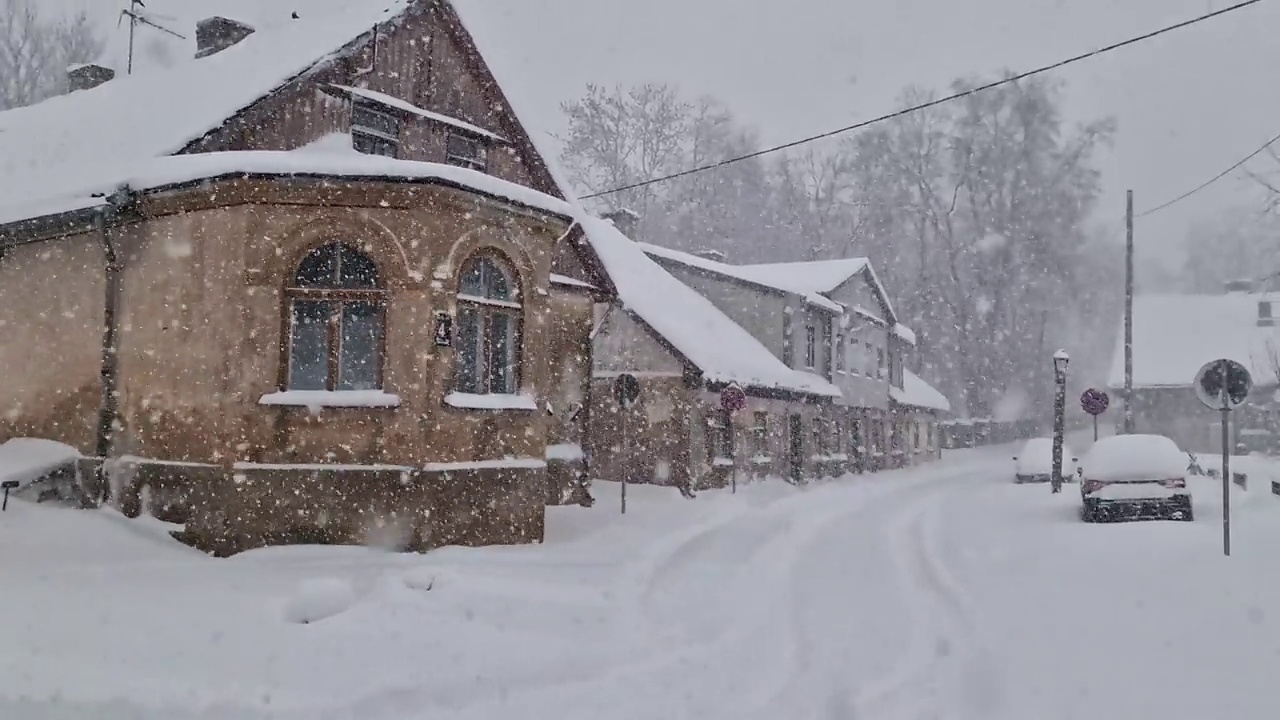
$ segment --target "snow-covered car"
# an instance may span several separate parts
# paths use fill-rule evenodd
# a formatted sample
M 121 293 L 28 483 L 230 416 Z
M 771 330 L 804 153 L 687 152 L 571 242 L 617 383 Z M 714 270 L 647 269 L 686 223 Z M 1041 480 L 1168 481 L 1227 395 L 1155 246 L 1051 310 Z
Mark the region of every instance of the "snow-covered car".
M 1014 456 L 1014 471 L 1015 483 L 1051 482 L 1052 476 L 1052 464 L 1053 442 L 1052 438 L 1032 438 L 1024 444 L 1018 455 Z M 1064 481 L 1071 481 L 1075 476 L 1077 459 L 1069 447 L 1064 444 L 1063 448 L 1062 473 Z
M 1187 457 L 1170 438 L 1160 435 L 1132 434 L 1106 437 L 1094 444 L 1080 463 L 1081 473 L 1082 518 L 1087 522 L 1107 522 L 1126 519 L 1153 518 L 1193 521 L 1192 501 L 1186 485 Z

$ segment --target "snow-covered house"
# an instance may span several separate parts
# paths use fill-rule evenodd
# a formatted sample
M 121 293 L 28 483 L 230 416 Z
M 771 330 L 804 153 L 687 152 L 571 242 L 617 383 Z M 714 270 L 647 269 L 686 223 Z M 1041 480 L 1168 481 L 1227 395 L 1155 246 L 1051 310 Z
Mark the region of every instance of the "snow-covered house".
M 128 75 L 102 67 L 79 79 L 82 90 L 0 116 L 0 314 L 1 342 L 0 439 L 25 435 L 64 440 L 92 457 L 136 456 L 119 494 L 131 497 L 147 482 L 192 508 L 187 529 L 203 543 L 229 550 L 320 527 L 333 539 L 360 541 L 372 527 L 392 522 L 412 546 L 530 541 L 541 537 L 545 502 L 581 470 L 593 305 L 612 292 L 557 176 L 487 65 L 480 47 L 449 1 L 434 0 L 300 0 L 294 3 L 222 2 L 254 16 L 202 21 L 188 58 Z
M 1280 368 L 1280 299 L 1275 294 L 1232 289 L 1221 294 L 1171 295 L 1138 295 L 1133 302 L 1133 411 L 1137 431 L 1168 435 L 1187 451 L 1220 452 L 1221 446 L 1220 414 L 1200 404 L 1191 384 L 1202 365 L 1220 357 L 1240 361 L 1250 372 L 1255 385 L 1248 403 L 1233 417 L 1233 445 L 1259 434 L 1273 435 L 1276 390 Z M 1107 383 L 1116 399 L 1122 398 L 1125 379 L 1123 320 L 1121 322 Z M 1114 418 L 1118 427 L 1123 423 L 1123 404 L 1117 401 Z
M 733 466 L 795 476 L 833 474 L 900 466 L 937 452 L 936 414 L 947 409 L 945 399 L 916 376 L 906 386 L 903 359 L 915 341 L 911 331 L 899 324 L 888 297 L 867 260 L 861 258 L 833 261 L 743 265 L 639 243 L 635 249 L 672 276 L 673 281 L 651 281 L 626 289 L 619 279 L 619 298 L 633 309 L 630 317 L 617 318 L 596 338 L 596 403 L 606 389 L 601 382 L 622 371 L 649 377 L 651 384 L 666 376 L 673 391 L 692 375 L 702 396 L 675 403 L 669 396 L 655 417 L 671 417 L 667 404 L 693 413 L 689 472 L 695 477 Z M 721 385 L 708 377 L 709 363 L 690 358 L 709 357 L 721 363 L 750 362 L 770 369 L 767 374 L 757 369 L 749 382 L 739 382 L 753 399 L 750 408 L 727 419 L 709 394 Z M 732 341 L 710 331 L 678 336 L 687 327 L 667 328 L 661 324 L 667 316 L 722 327 Z M 648 451 L 651 462 L 672 465 L 669 459 Z M 688 432 L 662 433 L 683 443 Z M 602 445 L 592 424 L 593 447 Z
M 801 435 L 828 415 L 840 389 L 816 373 L 790 368 L 718 306 L 649 258 L 641 245 L 630 240 L 608 220 L 591 219 L 584 222 L 601 259 L 616 283 L 618 303 L 599 318 L 594 345 L 594 374 L 589 444 L 595 472 L 632 481 L 685 486 L 714 486 L 726 482 L 731 471 L 808 476 L 821 471 L 817 459 L 802 454 L 809 444 Z M 613 396 L 613 385 L 620 374 L 634 375 L 641 389 L 635 405 L 624 410 Z M 720 391 L 735 384 L 747 395 L 746 407 L 736 413 L 725 413 L 720 404 Z
M 840 389 L 831 418 L 817 419 L 818 426 L 806 432 L 812 448 L 807 454 L 870 470 L 908 465 L 915 456 L 937 452 L 936 415 L 949 409 L 938 393 L 916 376 L 911 388 L 928 390 L 906 396 L 905 360 L 916 344 L 914 333 L 900 322 L 885 289 L 866 258 L 740 265 L 647 244 L 646 253 L 729 315 L 789 367 L 815 373 Z

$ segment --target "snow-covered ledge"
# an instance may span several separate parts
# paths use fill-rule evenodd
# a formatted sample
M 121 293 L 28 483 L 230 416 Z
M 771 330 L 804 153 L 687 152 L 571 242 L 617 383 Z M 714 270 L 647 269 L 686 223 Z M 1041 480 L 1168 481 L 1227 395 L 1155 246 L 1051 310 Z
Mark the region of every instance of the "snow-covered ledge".
M 424 471 L 435 473 L 441 472 L 504 469 L 542 469 L 546 467 L 545 460 L 537 458 L 525 458 L 509 457 L 501 459 L 440 463 L 429 463 L 423 466 Z
M 380 390 L 361 390 L 339 391 L 307 390 L 289 390 L 264 394 L 259 400 L 259 405 L 284 407 L 331 408 L 395 408 L 401 405 L 400 396 Z
M 455 408 L 466 409 L 537 411 L 537 404 L 532 396 L 521 394 L 474 394 L 454 392 L 447 394 L 444 400 L 445 404 Z

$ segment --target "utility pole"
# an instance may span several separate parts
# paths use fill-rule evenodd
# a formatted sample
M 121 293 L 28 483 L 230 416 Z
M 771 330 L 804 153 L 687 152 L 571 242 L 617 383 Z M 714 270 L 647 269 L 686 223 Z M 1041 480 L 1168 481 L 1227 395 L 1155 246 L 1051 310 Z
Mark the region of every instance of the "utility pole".
M 1124 434 L 1131 434 L 1135 432 L 1133 409 L 1133 313 L 1134 287 L 1134 239 L 1133 234 L 1134 218 L 1133 191 L 1128 189 L 1126 204 L 1126 260 L 1124 339 L 1124 394 L 1125 398 L 1124 419 Z

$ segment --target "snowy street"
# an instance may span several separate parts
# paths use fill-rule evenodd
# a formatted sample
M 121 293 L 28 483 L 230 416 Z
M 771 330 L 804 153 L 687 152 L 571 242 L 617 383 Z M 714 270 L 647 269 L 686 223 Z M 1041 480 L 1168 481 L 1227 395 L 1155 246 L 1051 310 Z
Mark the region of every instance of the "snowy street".
M 1280 665 L 1280 592 L 1269 553 L 1280 537 L 1280 500 L 1260 489 L 1237 493 L 1236 556 L 1221 558 L 1216 482 L 1196 477 L 1197 522 L 1083 525 L 1074 484 L 1053 497 L 1045 485 L 1013 486 L 1007 447 L 955 452 L 933 466 L 793 488 L 778 481 L 682 500 L 674 490 L 632 486 L 627 516 L 617 516 L 617 487 L 598 487 L 596 508 L 553 508 L 543 546 L 445 550 L 421 556 L 339 547 L 274 548 L 220 561 L 166 540 L 158 522 L 16 504 L 1 519 L 0 594 L 0 718 L 502 718 L 516 711 L 528 718 L 1113 718 L 1274 717 L 1274 672 Z

